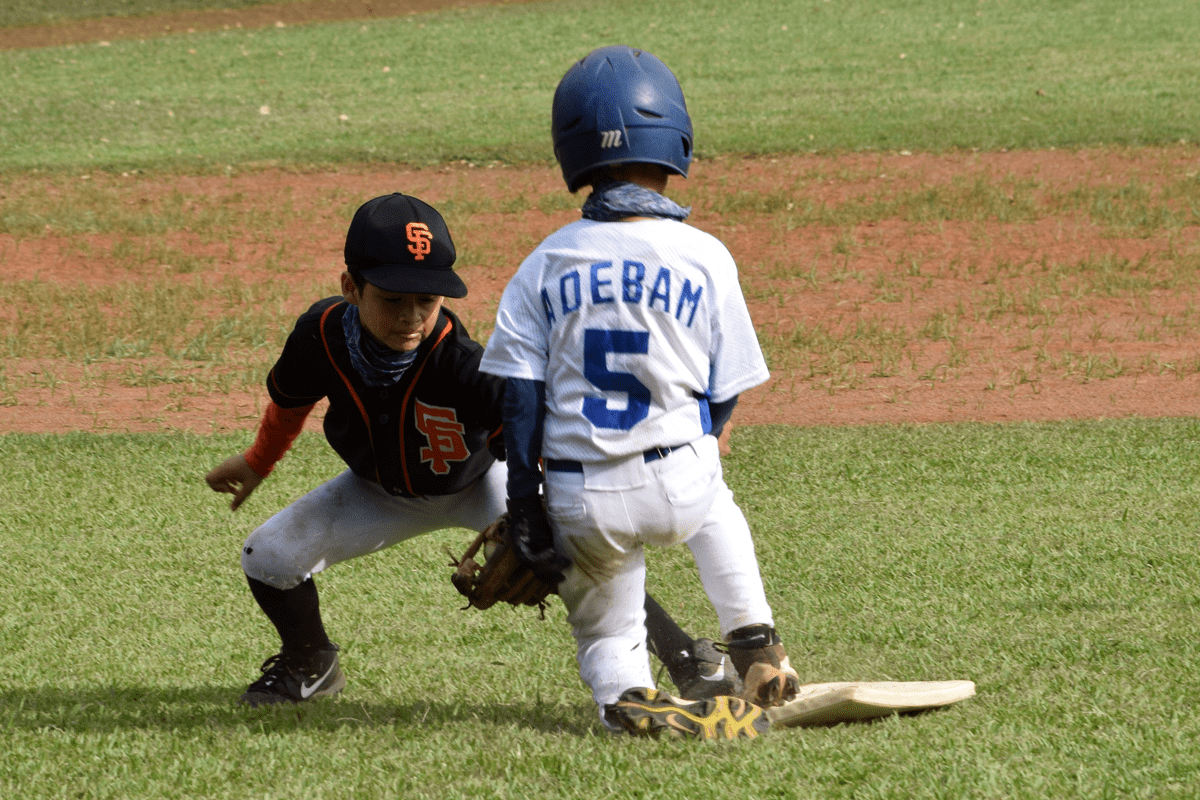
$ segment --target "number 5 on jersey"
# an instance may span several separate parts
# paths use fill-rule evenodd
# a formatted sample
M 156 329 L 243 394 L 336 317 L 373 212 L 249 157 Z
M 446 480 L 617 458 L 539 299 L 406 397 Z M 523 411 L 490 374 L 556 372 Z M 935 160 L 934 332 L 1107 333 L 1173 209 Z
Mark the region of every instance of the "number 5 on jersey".
M 635 354 L 648 354 L 650 334 L 646 332 L 614 330 L 586 329 L 584 339 L 584 375 L 599 390 L 610 392 L 624 392 L 629 396 L 625 410 L 612 410 L 603 396 L 591 396 L 584 399 L 583 414 L 596 428 L 628 430 L 648 416 L 652 397 L 649 389 L 632 374 L 608 370 L 607 359 L 608 353 Z

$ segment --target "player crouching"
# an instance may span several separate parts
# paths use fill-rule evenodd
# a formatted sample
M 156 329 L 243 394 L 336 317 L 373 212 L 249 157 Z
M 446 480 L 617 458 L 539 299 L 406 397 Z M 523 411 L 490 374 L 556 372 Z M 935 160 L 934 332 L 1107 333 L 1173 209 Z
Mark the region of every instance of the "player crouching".
M 329 398 L 323 425 L 326 439 L 347 465 L 345 471 L 290 504 L 261 525 L 245 540 L 240 559 L 253 597 L 281 637 L 281 650 L 262 664 L 262 675 L 241 696 L 250 706 L 305 701 L 338 693 L 345 685 L 336 645 L 328 637 L 322 620 L 314 576 L 334 564 L 381 550 L 424 533 L 451 527 L 481 530 L 503 511 L 505 476 L 499 432 L 504 382 L 476 371 L 482 348 L 470 339 L 458 318 L 443 305 L 443 298 L 464 298 L 468 289 L 453 269 L 456 252 L 442 216 L 418 198 L 395 193 L 374 198 L 357 209 L 347 233 L 340 295 L 320 300 L 299 318 L 267 380 L 270 401 L 252 448 L 219 464 L 205 478 L 214 491 L 231 493 L 236 511 L 289 449 L 317 401 Z

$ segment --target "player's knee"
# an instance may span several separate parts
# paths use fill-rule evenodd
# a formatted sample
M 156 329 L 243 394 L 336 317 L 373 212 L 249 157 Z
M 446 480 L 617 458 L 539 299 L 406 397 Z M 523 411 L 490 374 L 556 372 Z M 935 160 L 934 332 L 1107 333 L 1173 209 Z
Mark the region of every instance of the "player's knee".
M 300 584 L 307 577 L 299 567 L 277 549 L 271 545 L 270 540 L 262 536 L 257 531 L 244 542 L 241 553 L 241 566 L 246 575 L 251 578 L 281 590 L 288 590 Z

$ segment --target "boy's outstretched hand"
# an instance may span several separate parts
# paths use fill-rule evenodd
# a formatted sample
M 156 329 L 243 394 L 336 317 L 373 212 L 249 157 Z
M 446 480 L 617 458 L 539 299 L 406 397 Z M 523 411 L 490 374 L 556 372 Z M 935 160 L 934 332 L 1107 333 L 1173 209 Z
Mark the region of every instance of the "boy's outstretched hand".
M 236 511 L 264 479 L 248 465 L 243 455 L 239 454 L 229 458 L 207 474 L 205 480 L 213 491 L 227 493 L 234 495 L 230 505 L 231 511 Z

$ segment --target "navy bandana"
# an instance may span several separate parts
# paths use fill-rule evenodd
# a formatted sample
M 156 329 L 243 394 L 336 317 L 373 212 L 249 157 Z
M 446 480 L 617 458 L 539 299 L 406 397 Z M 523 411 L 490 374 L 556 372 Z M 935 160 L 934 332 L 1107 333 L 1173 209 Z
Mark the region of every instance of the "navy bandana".
M 691 208 L 681 206 L 663 195 L 636 184 L 627 182 L 607 182 L 596 185 L 582 207 L 582 215 L 585 219 L 602 222 L 615 222 L 631 216 L 657 217 L 682 221 L 690 215 Z
M 417 349 L 406 352 L 395 351 L 378 342 L 369 335 L 364 336 L 357 306 L 350 304 L 342 320 L 348 352 L 352 365 L 368 386 L 376 387 L 393 385 L 398 382 L 408 367 L 416 360 Z

